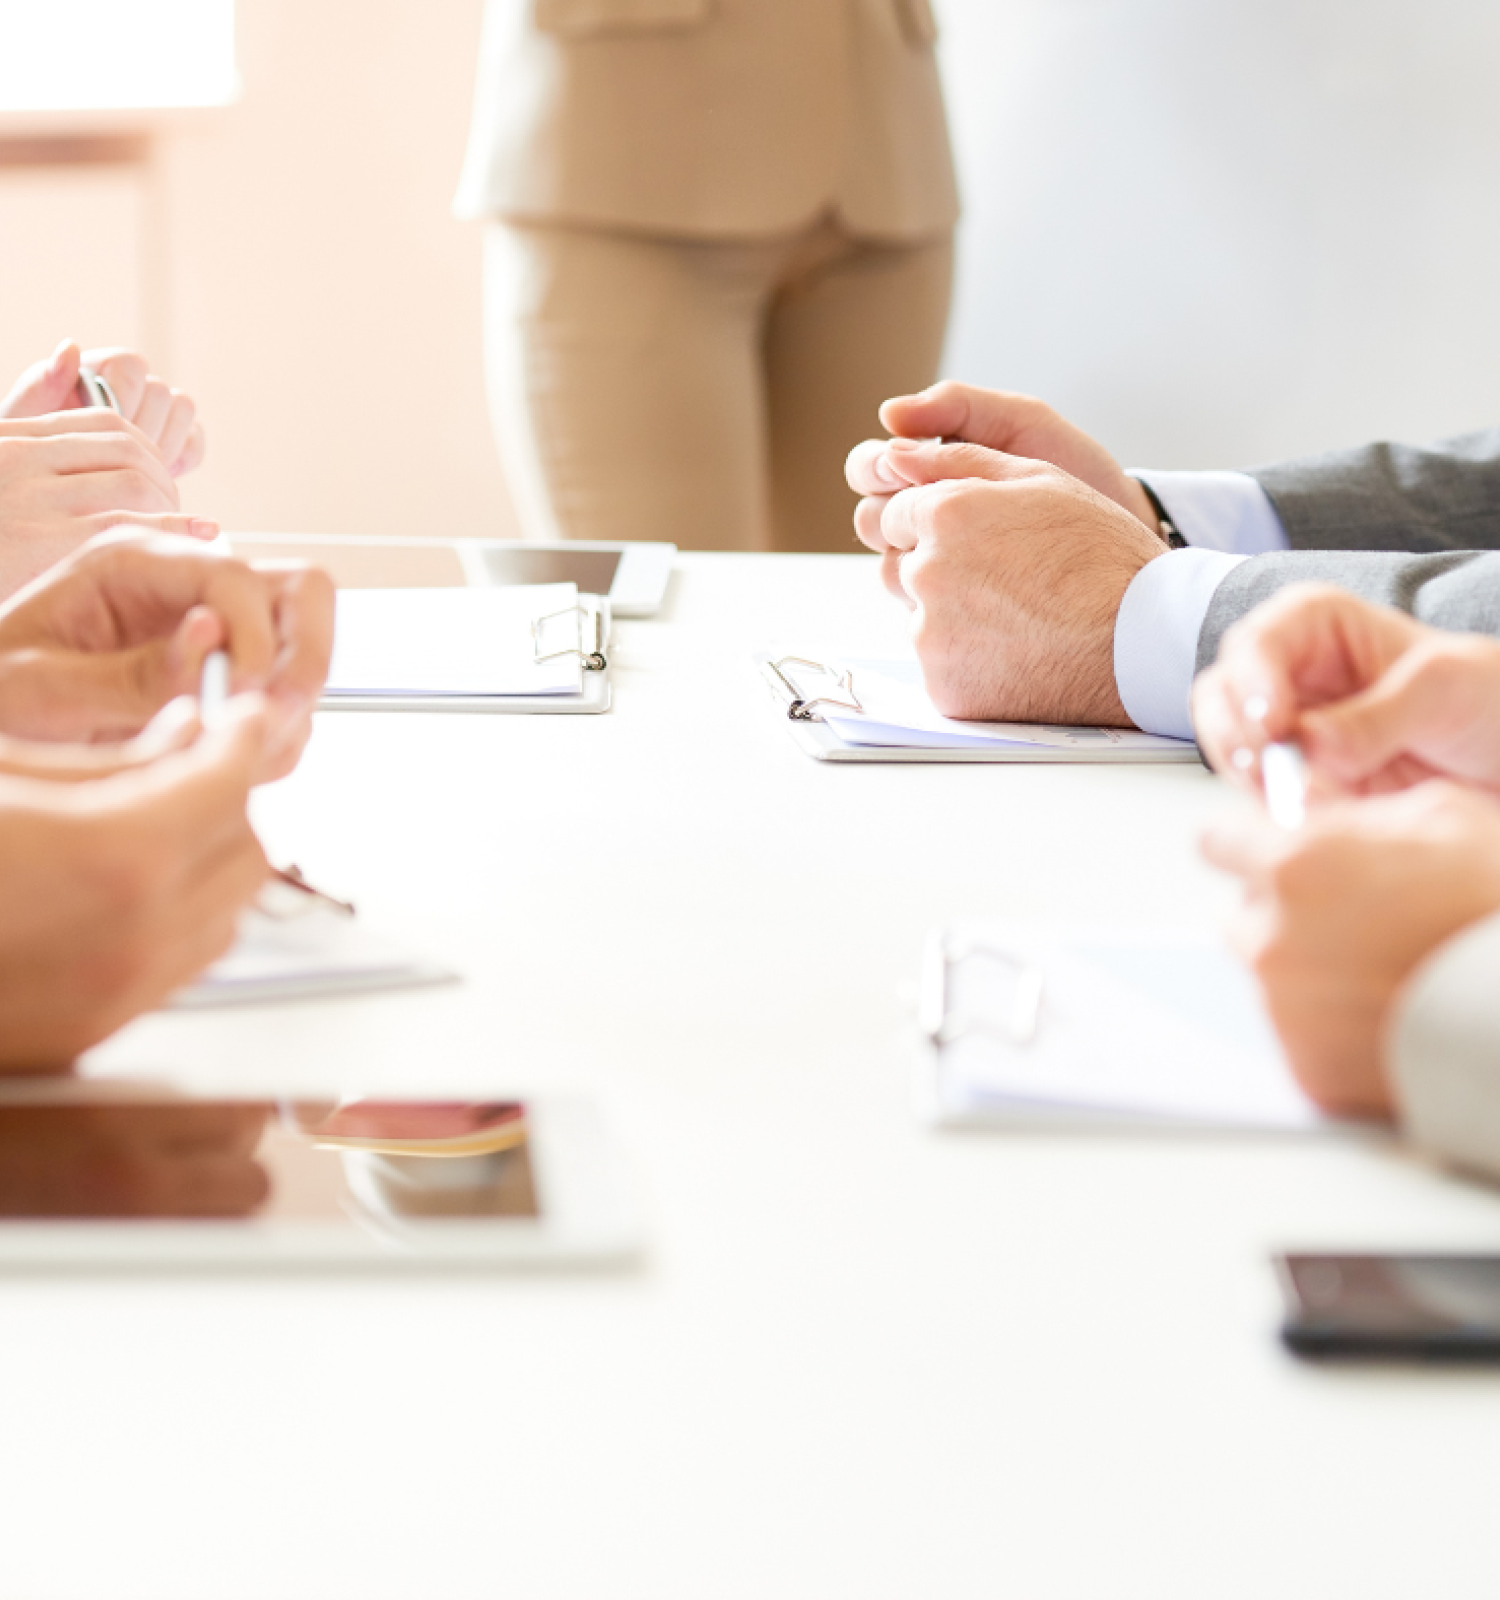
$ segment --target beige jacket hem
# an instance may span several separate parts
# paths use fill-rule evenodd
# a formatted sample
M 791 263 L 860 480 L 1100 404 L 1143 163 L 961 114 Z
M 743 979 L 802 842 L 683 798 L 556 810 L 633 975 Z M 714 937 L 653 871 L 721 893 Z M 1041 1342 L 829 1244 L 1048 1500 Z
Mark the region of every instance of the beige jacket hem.
M 1400 1004 L 1390 1036 L 1389 1059 L 1392 1084 L 1404 1130 L 1417 1145 L 1450 1164 L 1500 1182 L 1500 917 L 1499 913 L 1471 926 L 1438 948 L 1413 977 Z

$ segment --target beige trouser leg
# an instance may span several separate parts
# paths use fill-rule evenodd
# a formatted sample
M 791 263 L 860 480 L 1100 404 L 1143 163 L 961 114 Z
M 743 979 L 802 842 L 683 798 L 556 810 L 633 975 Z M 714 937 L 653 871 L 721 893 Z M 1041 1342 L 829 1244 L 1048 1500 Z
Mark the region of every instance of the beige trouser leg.
M 851 527 L 855 501 L 842 472 L 849 451 L 863 439 L 884 436 L 876 414 L 884 399 L 925 389 L 938 375 L 951 293 L 952 243 L 946 239 L 918 245 L 883 245 L 851 240 L 782 286 L 772 305 L 766 339 L 765 366 L 769 405 L 770 491 L 774 549 L 789 551 L 852 551 L 860 548 Z
M 524 531 L 536 538 L 665 539 L 695 549 L 852 549 L 852 498 L 842 484 L 847 449 L 877 429 L 875 409 L 887 395 L 921 387 L 935 376 L 947 306 L 950 245 L 881 246 L 854 241 L 828 222 L 767 242 L 696 242 L 568 228 L 497 224 L 488 231 L 486 355 L 497 440 Z

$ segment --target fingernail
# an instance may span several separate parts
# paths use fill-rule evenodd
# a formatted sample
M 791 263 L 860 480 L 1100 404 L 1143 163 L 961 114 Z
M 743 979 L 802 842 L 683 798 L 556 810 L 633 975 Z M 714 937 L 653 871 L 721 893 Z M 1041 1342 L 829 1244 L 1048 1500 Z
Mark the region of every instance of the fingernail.
M 49 362 L 49 370 L 55 373 L 60 368 L 64 354 L 68 351 L 74 342 L 70 339 L 63 339 L 55 350 Z
M 1253 751 L 1246 747 L 1239 747 L 1232 752 L 1231 763 L 1237 771 L 1246 772 L 1252 769 L 1255 764 L 1255 756 Z
M 907 453 L 916 451 L 922 448 L 921 441 L 904 438 L 894 438 L 886 446 L 887 452 L 903 452 Z
M 190 523 L 191 536 L 206 540 L 215 538 L 219 534 L 220 528 L 218 523 L 211 519 L 194 517 Z
M 1268 698 L 1264 695 L 1256 694 L 1248 697 L 1244 703 L 1243 712 L 1248 721 L 1263 722 L 1268 715 L 1270 707 Z
M 893 470 L 883 453 L 875 459 L 874 465 L 876 478 L 881 485 L 894 490 L 907 487 L 906 481 Z

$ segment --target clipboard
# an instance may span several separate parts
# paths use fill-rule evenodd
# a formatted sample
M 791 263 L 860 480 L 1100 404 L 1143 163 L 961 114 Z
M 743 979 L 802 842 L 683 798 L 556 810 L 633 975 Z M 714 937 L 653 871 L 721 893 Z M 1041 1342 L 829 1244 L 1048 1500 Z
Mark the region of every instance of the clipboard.
M 533 659 L 540 662 L 576 654 L 582 668 L 582 688 L 579 694 L 515 695 L 383 695 L 325 694 L 319 701 L 319 710 L 361 712 L 423 712 L 501 714 L 593 715 L 608 712 L 612 705 L 612 678 L 608 653 L 612 634 L 612 611 L 607 597 L 580 593 L 575 606 L 535 619 L 532 624 Z M 546 626 L 571 615 L 577 618 L 577 630 L 573 643 L 554 648 Z
M 192 983 L 168 999 L 168 1009 L 197 1010 L 459 982 L 458 973 L 417 955 L 357 920 L 355 906 L 317 888 L 294 866 L 278 869 L 240 919 L 235 944 Z
M 935 930 L 927 940 L 920 991 L 914 1105 L 920 1120 L 944 1130 L 1198 1133 L 1295 1136 L 1330 1132 L 1368 1134 L 1372 1125 L 1323 1115 L 1297 1087 L 1248 973 L 1219 940 L 1172 929 L 1061 927 L 1006 922 L 975 922 Z
M 1188 764 L 1202 765 L 1196 745 L 1176 740 L 1157 745 L 1135 745 L 1124 730 L 1078 729 L 1079 743 L 940 747 L 930 745 L 854 744 L 840 736 L 824 719 L 823 711 L 862 713 L 857 682 L 859 667 L 841 669 L 807 657 L 758 652 L 753 659 L 775 703 L 784 710 L 789 734 L 800 749 L 815 760 L 832 763 Z

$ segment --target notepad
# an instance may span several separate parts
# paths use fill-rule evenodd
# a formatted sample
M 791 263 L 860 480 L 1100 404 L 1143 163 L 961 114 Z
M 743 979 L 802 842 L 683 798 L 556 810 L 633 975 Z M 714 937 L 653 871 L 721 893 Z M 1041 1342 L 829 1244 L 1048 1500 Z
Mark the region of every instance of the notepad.
M 335 644 L 325 696 L 336 701 L 339 697 L 490 698 L 580 695 L 584 670 L 579 652 L 565 648 L 578 642 L 577 586 L 568 583 L 502 588 L 343 589 L 337 595 Z
M 757 657 L 775 695 L 787 709 L 794 738 L 819 760 L 1078 761 L 1196 762 L 1199 758 L 1194 743 L 1128 729 L 959 720 L 943 716 L 928 697 L 917 662 L 826 656 L 819 660 L 786 655 Z
M 451 982 L 458 976 L 449 969 L 415 956 L 394 941 L 355 918 L 331 909 L 313 908 L 291 918 L 273 917 L 253 909 L 243 916 L 235 945 L 192 986 L 178 993 L 169 1003 L 173 1009 L 196 1009 Z
M 1304 1133 L 1334 1126 L 1296 1085 L 1249 973 L 1221 943 L 1194 935 L 1053 930 L 1003 923 L 962 925 L 931 937 L 923 977 L 919 1087 L 923 1112 L 942 1126 L 1033 1125 L 1202 1128 Z

